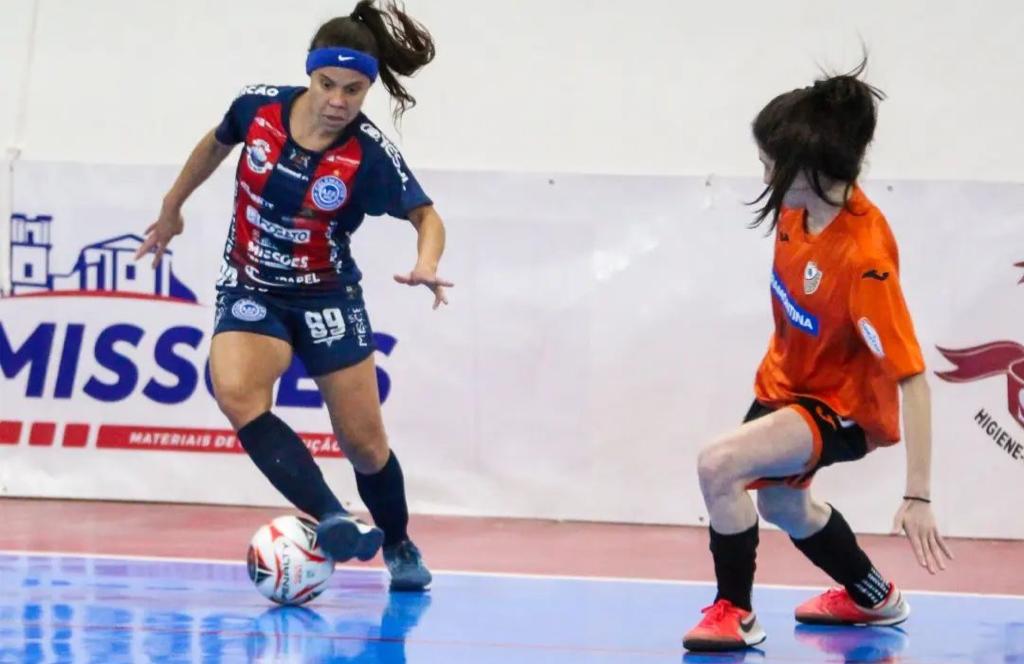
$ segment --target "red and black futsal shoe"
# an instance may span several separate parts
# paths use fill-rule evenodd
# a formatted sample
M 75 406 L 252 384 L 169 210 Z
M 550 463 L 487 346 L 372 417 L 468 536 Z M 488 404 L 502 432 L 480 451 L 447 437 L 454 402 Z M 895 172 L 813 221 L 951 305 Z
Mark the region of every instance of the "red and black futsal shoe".
M 759 644 L 765 640 L 766 634 L 758 623 L 754 613 L 737 607 L 727 600 L 721 599 L 701 611 L 705 615 L 700 622 L 684 636 L 683 645 L 689 651 L 723 651 L 738 650 Z
M 833 588 L 809 600 L 795 609 L 796 620 L 802 623 L 812 624 L 868 626 L 875 625 L 880 626 L 895 625 L 905 621 L 910 613 L 910 607 L 894 584 L 890 583 L 889 591 L 882 603 L 872 608 L 867 608 L 857 605 L 846 590 L 842 588 Z

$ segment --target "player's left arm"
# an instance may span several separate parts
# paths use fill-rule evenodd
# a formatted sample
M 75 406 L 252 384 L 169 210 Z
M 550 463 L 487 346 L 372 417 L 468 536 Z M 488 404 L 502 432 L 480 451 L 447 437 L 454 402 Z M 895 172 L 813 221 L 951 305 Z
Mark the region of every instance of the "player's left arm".
M 440 278 L 436 273 L 444 250 L 446 234 L 444 224 L 440 216 L 432 205 L 423 205 L 408 211 L 408 219 L 418 233 L 417 248 L 417 261 L 411 273 L 393 276 L 397 282 L 408 285 L 425 285 L 431 289 L 435 297 L 433 308 L 437 309 L 441 304 L 449 304 L 444 289 L 455 285 L 451 282 Z
M 938 530 L 930 504 L 931 496 L 931 460 L 932 456 L 931 403 L 930 388 L 923 372 L 903 379 L 900 383 L 903 406 L 904 434 L 906 453 L 906 482 L 905 497 L 894 518 L 893 533 L 905 532 L 910 542 L 919 564 L 933 574 L 945 568 L 945 559 L 953 560 L 953 556 Z
M 893 261 L 882 260 L 863 264 L 856 274 L 850 300 L 850 315 L 863 341 L 889 377 L 899 384 L 903 399 L 904 436 L 907 458 L 907 477 L 904 498 L 894 518 L 893 531 L 905 533 L 920 565 L 933 574 L 945 568 L 945 560 L 952 557 L 937 528 L 931 505 L 931 397 L 924 371 L 924 361 L 900 284 L 897 264 Z

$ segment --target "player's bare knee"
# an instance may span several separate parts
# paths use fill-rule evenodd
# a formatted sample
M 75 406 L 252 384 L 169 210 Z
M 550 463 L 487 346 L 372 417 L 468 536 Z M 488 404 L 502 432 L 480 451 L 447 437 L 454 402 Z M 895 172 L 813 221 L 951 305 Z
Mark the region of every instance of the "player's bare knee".
M 263 396 L 255 392 L 252 387 L 236 381 L 214 381 L 214 394 L 216 402 L 220 410 L 229 420 L 236 430 L 270 408 Z
M 698 457 L 698 474 L 702 489 L 706 495 L 721 493 L 730 489 L 736 482 L 735 472 L 736 464 L 735 455 L 725 447 L 721 445 L 711 445 L 701 450 Z
M 381 429 L 361 432 L 347 438 L 346 453 L 356 470 L 364 474 L 374 474 L 384 467 L 387 462 L 390 452 L 386 437 Z

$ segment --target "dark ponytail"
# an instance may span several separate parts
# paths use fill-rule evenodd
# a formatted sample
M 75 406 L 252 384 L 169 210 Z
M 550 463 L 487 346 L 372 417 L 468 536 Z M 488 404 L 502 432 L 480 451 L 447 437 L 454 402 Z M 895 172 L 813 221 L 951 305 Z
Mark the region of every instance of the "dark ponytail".
M 771 216 L 770 226 L 773 230 L 780 215 L 784 196 L 798 175 L 803 173 L 815 193 L 824 200 L 834 205 L 845 205 L 850 191 L 860 174 L 864 156 L 874 134 L 877 120 L 877 102 L 885 98 L 884 93 L 859 78 L 867 66 L 867 55 L 853 71 L 818 80 L 811 86 L 790 91 L 776 97 L 759 112 L 753 123 L 753 134 L 759 146 L 774 162 L 771 180 L 758 198 L 751 204 L 763 203 L 750 226 L 755 227 Z M 842 201 L 830 201 L 822 178 L 845 183 L 846 189 Z
M 319 27 L 310 44 L 310 50 L 326 47 L 345 47 L 369 53 L 379 60 L 379 73 L 381 81 L 394 101 L 394 117 L 397 122 L 405 112 L 416 104 L 416 100 L 405 88 L 399 80 L 399 76 L 412 76 L 435 57 L 435 47 L 432 37 L 426 28 L 412 18 L 392 0 L 388 0 L 382 10 L 376 7 L 373 0 L 360 0 L 349 16 L 333 18 Z

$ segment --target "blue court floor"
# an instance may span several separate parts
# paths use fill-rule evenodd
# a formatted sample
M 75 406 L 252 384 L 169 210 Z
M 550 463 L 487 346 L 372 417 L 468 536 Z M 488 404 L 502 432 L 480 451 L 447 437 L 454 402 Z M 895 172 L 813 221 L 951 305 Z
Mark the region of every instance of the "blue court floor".
M 528 664 L 606 662 L 867 662 L 1024 664 L 1024 598 L 908 593 L 914 613 L 902 629 L 808 628 L 795 625 L 791 609 L 813 591 L 759 587 L 754 602 L 769 638 L 760 649 L 734 655 L 683 655 L 680 635 L 695 622 L 713 592 L 706 584 L 440 573 L 430 594 L 388 594 L 380 571 L 339 568 L 328 591 L 306 608 L 274 608 L 251 587 L 243 564 L 16 554 L 0 554 L 0 664 L 28 662 L 193 662 L 524 663 Z

